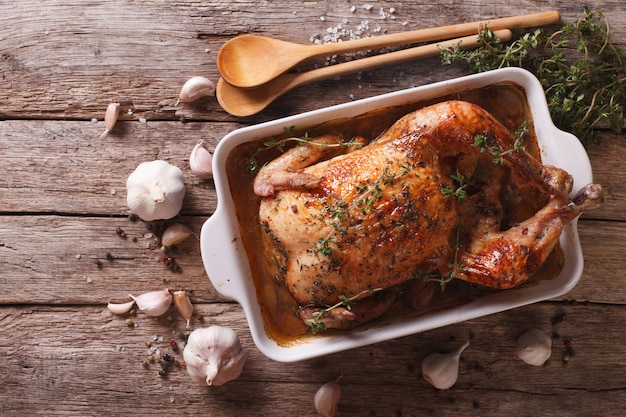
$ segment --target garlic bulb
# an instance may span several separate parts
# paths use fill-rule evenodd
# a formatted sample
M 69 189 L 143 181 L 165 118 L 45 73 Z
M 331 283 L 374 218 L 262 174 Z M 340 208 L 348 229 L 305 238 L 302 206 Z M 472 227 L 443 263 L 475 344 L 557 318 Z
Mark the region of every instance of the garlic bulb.
M 175 307 L 180 316 L 186 320 L 186 328 L 188 329 L 190 325 L 190 321 L 193 313 L 193 306 L 190 299 L 187 291 L 181 290 L 173 293 L 173 299 Z
M 161 160 L 141 163 L 129 176 L 126 183 L 127 191 L 127 203 L 129 208 L 144 221 L 149 221 L 165 219 L 169 219 L 177 215 L 182 207 L 185 194 L 185 188 L 182 170 L 177 167 Z
M 212 326 L 207 328 L 197 329 L 191 332 L 183 352 L 183 356 L 188 373 L 192 379 L 202 385 L 222 385 L 237 378 L 242 373 L 247 357 L 246 352 L 242 349 L 238 335 L 231 329 L 219 326 Z
M 215 95 L 215 86 L 213 82 L 206 78 L 201 76 L 194 76 L 185 82 L 179 94 L 179 98 L 176 104 L 177 106 L 179 102 L 192 102 L 202 97 Z
M 168 289 L 148 292 L 135 297 L 136 296 L 130 295 L 130 296 L 134 301 L 139 309 L 147 315 L 156 317 L 165 314 L 171 305 L 172 299 L 172 295 Z
M 540 329 L 531 329 L 520 336 L 517 343 L 516 350 L 517 356 L 529 365 L 537 366 L 541 366 L 550 358 L 551 354 L 552 341 L 551 337 Z
M 433 353 L 424 358 L 421 365 L 423 376 L 425 380 L 436 388 L 441 389 L 449 389 L 455 384 L 458 378 L 459 366 L 459 362 L 461 354 L 469 345 L 468 341 L 454 351 L 446 354 L 440 353 Z
M 201 141 L 196 144 L 191 153 L 189 161 L 190 168 L 193 173 L 200 178 L 205 179 L 212 178 L 213 174 L 212 163 L 213 157 L 211 153 L 204 147 L 204 143 L 205 142 Z
M 338 405 L 341 394 L 341 389 L 339 382 L 340 377 L 335 380 L 328 382 L 319 388 L 314 398 L 314 405 L 319 414 L 325 417 L 335 417 L 338 411 Z

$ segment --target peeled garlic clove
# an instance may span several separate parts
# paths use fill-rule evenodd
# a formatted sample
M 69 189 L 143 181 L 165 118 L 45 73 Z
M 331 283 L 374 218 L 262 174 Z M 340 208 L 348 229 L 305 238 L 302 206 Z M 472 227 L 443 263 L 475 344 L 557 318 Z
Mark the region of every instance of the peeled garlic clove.
M 213 156 L 204 146 L 203 140 L 196 144 L 191 153 L 189 161 L 190 168 L 193 173 L 200 178 L 205 179 L 212 178 L 213 174 L 212 164 Z
M 441 389 L 449 389 L 455 384 L 458 378 L 460 356 L 465 349 L 470 345 L 469 340 L 454 351 L 446 354 L 440 353 L 434 353 L 427 356 L 423 359 L 421 366 L 424 379 L 436 388 Z
M 135 303 L 134 299 L 132 301 L 125 303 L 113 303 L 109 302 L 107 306 L 108 309 L 114 314 L 118 314 L 118 315 L 127 313 L 131 310 Z
M 176 309 L 180 316 L 186 320 L 186 328 L 189 328 L 190 322 L 193 312 L 193 306 L 190 299 L 187 291 L 181 291 L 183 290 L 174 292 L 173 297 L 174 304 Z
M 161 244 L 165 247 L 170 247 L 178 244 L 182 242 L 186 239 L 193 234 L 193 230 L 187 226 L 179 223 L 175 223 L 166 228 L 161 237 Z
M 100 137 L 103 138 L 112 130 L 116 123 L 119 115 L 120 109 L 120 103 L 110 103 L 107 108 L 105 114 L 104 118 L 105 124 L 105 130 Z
M 156 317 L 164 314 L 169 308 L 173 298 L 168 289 L 148 292 L 137 296 L 129 295 L 136 303 L 139 309 L 147 315 Z
M 180 102 L 192 102 L 202 97 L 215 95 L 215 86 L 213 82 L 206 78 L 201 76 L 195 76 L 186 81 L 179 94 L 179 98 L 176 104 Z
M 196 329 L 190 334 L 183 352 L 183 356 L 188 373 L 192 379 L 201 385 L 222 385 L 239 377 L 243 370 L 247 356 L 241 345 L 237 333 L 231 329 L 219 326 L 213 326 L 206 328 Z
M 552 341 L 551 337 L 540 329 L 532 329 L 521 335 L 517 342 L 516 351 L 517 356 L 529 365 L 537 366 L 541 366 L 550 358 L 551 354 Z
M 324 417 L 333 417 L 337 415 L 339 402 L 341 394 L 341 388 L 339 384 L 340 377 L 336 380 L 328 382 L 317 390 L 314 400 L 314 404 L 317 411 Z
M 182 207 L 185 194 L 184 176 L 180 168 L 170 164 L 166 161 L 160 160 L 141 163 L 129 176 L 126 183 L 127 193 L 127 204 L 131 211 L 145 221 L 164 220 L 169 219 L 177 215 Z

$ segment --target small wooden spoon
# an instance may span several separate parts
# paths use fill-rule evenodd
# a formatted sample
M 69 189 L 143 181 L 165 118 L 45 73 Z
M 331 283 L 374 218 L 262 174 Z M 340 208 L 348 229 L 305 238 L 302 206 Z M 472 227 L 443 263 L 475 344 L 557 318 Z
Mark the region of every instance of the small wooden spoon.
M 353 51 L 367 50 L 441 40 L 470 35 L 479 32 L 482 25 L 488 25 L 490 30 L 524 28 L 558 23 L 561 17 L 557 11 L 547 12 L 486 20 L 447 26 L 417 30 L 320 45 L 304 45 L 261 36 L 249 35 L 240 35 L 226 42 L 219 51 L 217 58 L 217 66 L 223 79 L 235 87 L 254 87 L 263 84 L 308 59 Z
M 463 49 L 470 49 L 478 46 L 478 39 L 476 34 L 435 44 L 430 44 L 369 57 L 299 73 L 287 73 L 277 77 L 271 81 L 255 88 L 240 88 L 227 83 L 222 77 L 218 80 L 216 91 L 217 100 L 224 110 L 235 116 L 250 116 L 262 110 L 281 95 L 299 86 L 321 80 L 392 64 L 404 63 L 415 59 L 439 55 L 440 47 L 445 48 L 457 46 Z M 509 40 L 512 36 L 511 30 L 504 29 L 493 32 L 496 36 L 504 41 Z

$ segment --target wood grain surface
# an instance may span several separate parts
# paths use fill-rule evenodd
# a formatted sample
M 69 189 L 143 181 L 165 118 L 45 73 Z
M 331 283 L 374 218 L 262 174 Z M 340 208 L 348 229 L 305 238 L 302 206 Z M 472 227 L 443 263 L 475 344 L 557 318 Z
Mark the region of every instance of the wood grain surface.
M 606 188 L 606 202 L 601 209 L 585 214 L 578 224 L 586 263 L 580 283 L 563 297 L 430 331 L 290 365 L 271 361 L 256 350 L 241 307 L 219 295 L 205 274 L 196 237 L 185 241 L 174 254 L 183 271 L 173 274 L 160 261 L 162 254 L 145 223 L 129 219 L 125 179 L 140 162 L 163 158 L 183 169 L 187 193 L 179 220 L 197 231 L 218 206 L 213 181 L 195 178 L 187 166 L 192 147 L 202 139 L 213 149 L 225 135 L 239 127 L 466 74 L 463 65 L 442 66 L 437 58 L 346 76 L 293 90 L 253 117 L 236 118 L 223 111 L 212 96 L 191 104 L 175 104 L 181 85 L 192 75 L 203 75 L 217 82 L 216 55 L 222 43 L 241 33 L 264 35 L 306 44 L 337 32 L 360 37 L 516 14 L 559 10 L 565 23 L 580 17 L 582 2 L 544 1 L 338 1 L 206 0 L 189 2 L 137 0 L 25 1 L 0 3 L 0 316 L 0 416 L 46 415 L 81 416 L 316 416 L 313 398 L 319 386 L 343 374 L 339 416 L 555 416 L 616 417 L 626 415 L 626 296 L 624 272 L 626 245 L 625 134 L 605 133 L 602 142 L 587 147 L 596 180 Z M 168 341 L 182 342 L 185 324 L 172 308 L 164 317 L 114 316 L 105 308 L 109 301 L 124 301 L 129 293 L 135 294 L 162 288 L 190 290 L 195 307 L 192 329 L 217 324 L 236 329 L 249 356 L 242 377 L 222 387 L 196 386 L 179 363 L 182 353 L 173 351 Z M 450 390 L 436 391 L 421 377 L 420 362 L 429 352 L 450 350 L 467 340 L 472 343 L 463 355 L 458 383 Z M 554 337 L 553 355 L 547 365 L 537 368 L 524 365 L 515 355 L 515 340 L 524 330 L 538 326 Z M 598 0 L 585 3 L 606 15 L 614 42 L 626 51 L 626 10 L 622 0 Z M 111 101 L 121 102 L 120 120 L 110 134 L 102 139 L 104 110 Z M 150 346 L 174 357 L 174 363 L 162 377 L 160 362 L 149 362 Z M 344 59 L 308 61 L 304 70 Z M 123 228 L 127 238 L 120 237 L 115 229 Z

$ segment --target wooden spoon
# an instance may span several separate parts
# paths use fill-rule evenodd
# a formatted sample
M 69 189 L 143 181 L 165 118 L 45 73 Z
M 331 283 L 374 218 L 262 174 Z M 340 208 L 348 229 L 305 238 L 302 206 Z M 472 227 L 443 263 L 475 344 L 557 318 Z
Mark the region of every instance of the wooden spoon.
M 472 35 L 435 44 L 430 44 L 369 57 L 299 73 L 287 73 L 277 77 L 271 81 L 255 88 L 240 88 L 227 83 L 222 77 L 218 80 L 216 91 L 217 100 L 224 110 L 235 116 L 250 116 L 262 110 L 281 95 L 299 86 L 321 80 L 392 64 L 398 64 L 420 58 L 439 55 L 440 47 L 445 48 L 458 46 L 463 49 L 470 49 L 478 46 L 478 35 Z M 512 33 L 507 28 L 493 32 L 496 36 L 504 41 L 510 40 Z
M 547 12 L 494 19 L 426 29 L 363 38 L 354 40 L 318 45 L 310 45 L 298 44 L 261 36 L 241 35 L 230 40 L 223 45 L 217 56 L 217 66 L 223 79 L 232 85 L 240 87 L 254 87 L 263 84 L 308 59 L 353 51 L 368 50 L 392 46 L 403 45 L 449 39 L 478 33 L 482 25 L 488 25 L 490 30 L 524 28 L 558 23 L 560 19 L 559 11 Z

